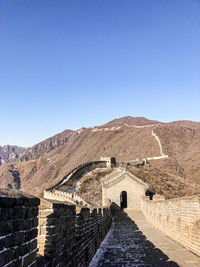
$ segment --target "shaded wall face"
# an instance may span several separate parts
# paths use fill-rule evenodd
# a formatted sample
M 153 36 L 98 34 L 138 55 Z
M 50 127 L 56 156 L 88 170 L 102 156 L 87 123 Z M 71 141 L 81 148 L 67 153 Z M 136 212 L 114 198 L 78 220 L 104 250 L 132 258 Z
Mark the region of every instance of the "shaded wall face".
M 55 201 L 43 200 L 41 198 L 41 203 L 39 207 L 39 231 L 37 240 L 38 242 L 38 251 L 41 256 L 38 260 L 38 266 L 48 266 L 49 262 L 51 267 L 60 266 L 87 266 L 93 257 L 101 243 L 111 226 L 111 214 L 109 208 L 98 208 L 96 209 L 82 208 L 78 211 L 74 205 L 67 205 L 63 203 Z
M 111 201 L 115 203 L 119 206 L 121 205 L 120 200 L 120 196 L 123 190 L 127 192 L 127 208 L 133 208 L 140 209 L 140 205 L 141 199 L 145 194 L 145 191 L 146 187 L 142 184 L 137 181 L 132 179 L 129 175 L 125 174 L 125 175 L 124 179 L 115 184 L 114 184 L 109 187 L 105 187 L 105 185 L 102 189 L 102 197 L 103 205 L 106 205 L 106 199 L 110 199 Z
M 41 199 L 28 195 L 22 192 L 10 190 L 0 190 L 0 266 L 12 267 L 19 266 L 27 267 L 42 266 L 49 266 L 53 267 L 60 266 L 87 266 L 91 260 L 111 226 L 111 216 L 110 209 L 101 207 L 94 209 L 83 208 L 77 212 L 75 205 L 69 205 L 64 202 L 53 201 Z
M 38 198 L 30 196 L 19 191 L 10 190 L 2 189 L 0 192 L 0 266 L 21 266 L 25 267 L 29 266 L 33 266 L 36 260 L 37 246 L 37 239 L 36 241 L 38 230 L 37 231 L 38 222 L 37 218 L 38 212 L 38 206 L 40 202 Z

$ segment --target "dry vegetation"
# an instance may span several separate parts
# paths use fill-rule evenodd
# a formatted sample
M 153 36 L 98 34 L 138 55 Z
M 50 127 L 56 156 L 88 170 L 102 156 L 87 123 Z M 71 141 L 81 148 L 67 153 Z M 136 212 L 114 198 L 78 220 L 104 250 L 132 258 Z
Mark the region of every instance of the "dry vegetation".
M 181 177 L 177 175 L 166 171 L 157 167 L 150 165 L 146 165 L 146 166 L 139 168 L 132 167 L 128 167 L 128 170 L 142 180 L 148 184 L 151 190 L 157 194 L 163 195 L 167 199 L 184 196 L 191 195 L 195 194 L 200 192 L 200 185 L 193 183 L 192 183 L 185 178 Z

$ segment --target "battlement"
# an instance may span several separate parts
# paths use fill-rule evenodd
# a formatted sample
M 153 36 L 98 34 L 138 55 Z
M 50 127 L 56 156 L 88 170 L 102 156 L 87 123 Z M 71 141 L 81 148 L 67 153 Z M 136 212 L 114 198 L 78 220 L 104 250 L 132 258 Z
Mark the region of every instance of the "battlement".
M 25 267 L 42 266 L 79 266 L 87 266 L 91 260 L 111 226 L 111 218 L 110 209 L 105 207 L 91 208 L 77 207 L 67 202 L 61 202 L 54 200 L 46 200 L 37 198 L 19 191 L 9 190 L 0 190 L 0 266 L 21 266 Z
M 111 168 L 115 166 L 116 164 L 116 159 L 113 157 L 100 157 L 100 161 L 102 161 L 106 162 L 106 166 L 109 168 Z

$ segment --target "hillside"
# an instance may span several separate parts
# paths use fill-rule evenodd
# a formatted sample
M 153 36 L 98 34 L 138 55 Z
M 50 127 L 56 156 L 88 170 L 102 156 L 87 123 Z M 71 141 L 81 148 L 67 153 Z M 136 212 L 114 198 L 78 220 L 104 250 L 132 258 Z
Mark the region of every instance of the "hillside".
M 152 134 L 153 128 L 160 139 L 164 153 L 169 155 L 169 159 L 151 160 L 151 168 L 149 168 L 148 177 L 152 176 L 153 180 L 149 179 L 149 183 L 155 188 L 155 184 L 163 183 L 165 185 L 162 191 L 166 194 L 174 189 L 175 195 L 180 195 L 191 194 L 199 190 L 198 184 L 200 184 L 200 155 L 200 146 L 199 142 L 200 138 L 200 128 L 192 128 L 171 124 L 164 124 L 142 118 L 136 118 L 126 117 L 114 122 L 113 121 L 105 125 L 93 128 L 83 128 L 77 131 L 71 131 L 67 132 L 62 136 L 61 141 L 58 134 L 55 148 L 51 146 L 51 140 L 46 143 L 49 145 L 42 145 L 38 146 L 38 150 L 33 149 L 29 149 L 29 156 L 25 157 L 26 153 L 21 157 L 21 161 L 31 158 L 25 162 L 16 162 L 13 167 L 9 164 L 0 167 L 1 173 L 1 187 L 16 187 L 16 178 L 13 177 L 12 169 L 18 174 L 18 181 L 22 190 L 38 195 L 41 195 L 44 189 L 49 187 L 56 183 L 73 168 L 82 163 L 93 160 L 98 160 L 100 156 L 115 156 L 118 162 L 129 162 L 138 158 L 139 159 L 150 157 L 160 156 L 160 151 L 157 140 Z M 141 172 L 146 169 L 139 168 L 137 171 Z M 147 176 L 144 171 L 141 176 Z M 170 186 L 168 186 L 168 180 L 170 180 Z M 151 124 L 158 124 L 156 127 Z
M 37 159 L 42 156 L 42 155 L 51 151 L 54 149 L 63 145 L 68 141 L 68 139 L 73 132 L 72 130 L 66 130 L 62 132 L 39 143 L 28 149 L 21 155 L 20 156 L 19 160 L 23 162 L 26 161 L 33 159 Z
M 182 120 L 180 121 L 176 121 L 168 123 L 169 125 L 178 126 L 187 127 L 192 129 L 196 129 L 196 128 L 200 127 L 200 122 L 190 121 L 186 120 Z

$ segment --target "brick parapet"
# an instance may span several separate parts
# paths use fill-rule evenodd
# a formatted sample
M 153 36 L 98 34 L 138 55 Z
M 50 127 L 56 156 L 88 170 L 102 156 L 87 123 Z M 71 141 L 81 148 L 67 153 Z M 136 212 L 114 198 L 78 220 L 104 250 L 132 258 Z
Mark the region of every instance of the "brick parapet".
M 141 207 L 144 214 L 148 221 L 152 223 L 155 227 L 188 249 L 200 256 L 200 195 L 171 199 L 169 200 L 164 200 L 152 201 L 144 197 L 141 202 Z
M 37 218 L 38 212 L 38 206 L 40 202 L 39 198 L 34 197 L 23 192 L 12 190 L 1 189 L 0 192 L 0 266 L 10 267 L 9 266 L 15 267 L 20 266 L 26 267 L 27 266 L 34 266 L 36 262 L 37 244 L 37 231 L 38 222 Z
M 39 207 L 39 231 L 37 240 L 38 242 L 38 252 L 40 256 L 38 259 L 38 267 L 42 261 L 47 266 L 56 266 L 59 264 L 63 266 L 86 266 L 88 265 L 109 229 L 111 225 L 111 216 L 109 208 L 94 208 L 90 209 L 85 207 L 76 209 L 76 206 L 52 200 L 47 200 L 41 199 L 41 203 Z

